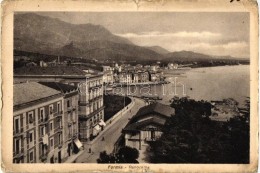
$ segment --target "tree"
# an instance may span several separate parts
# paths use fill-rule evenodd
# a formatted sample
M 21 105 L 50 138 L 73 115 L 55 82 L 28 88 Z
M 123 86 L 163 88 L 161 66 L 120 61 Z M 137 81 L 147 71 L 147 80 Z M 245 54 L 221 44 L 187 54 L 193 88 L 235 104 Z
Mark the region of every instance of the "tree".
M 237 115 L 228 122 L 218 122 L 210 120 L 209 116 L 211 115 L 211 103 L 204 101 L 197 101 L 186 98 L 173 98 L 171 106 L 175 108 L 175 115 L 171 116 L 166 122 L 163 129 L 163 133 L 160 139 L 150 144 L 149 152 L 151 153 L 149 156 L 150 162 L 157 163 L 249 163 L 249 113 L 250 111 L 248 100 L 246 105 L 248 105 L 246 108 L 241 109 L 241 115 Z
M 115 153 L 107 154 L 106 151 L 100 152 L 100 155 L 98 159 L 97 160 L 98 163 L 140 163 L 137 160 L 139 156 L 139 151 L 137 149 L 126 146 L 121 148 L 120 148 L 117 153 Z

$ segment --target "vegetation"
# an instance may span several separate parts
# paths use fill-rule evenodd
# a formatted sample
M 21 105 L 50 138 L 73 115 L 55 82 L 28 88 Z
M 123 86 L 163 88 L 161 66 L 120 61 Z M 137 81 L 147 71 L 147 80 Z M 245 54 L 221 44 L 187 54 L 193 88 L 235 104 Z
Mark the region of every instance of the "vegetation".
M 148 157 L 149 161 L 153 163 L 249 163 L 249 103 L 247 100 L 246 108 L 240 110 L 241 115 L 236 116 L 227 122 L 218 122 L 210 120 L 209 116 L 211 113 L 211 104 L 204 101 L 197 101 L 185 98 L 177 99 L 179 98 L 174 98 L 171 106 L 175 108 L 176 114 L 168 119 L 163 130 L 163 134 L 159 140 L 152 143 L 150 143 L 149 151 L 150 155 Z
M 100 152 L 99 160 L 98 158 L 97 161 L 99 163 L 140 163 L 137 160 L 139 156 L 139 151 L 137 149 L 126 146 L 121 148 L 120 148 L 117 153 L 113 154 L 107 154 L 106 151 Z
M 110 119 L 112 117 L 118 112 L 125 107 L 123 106 L 126 105 L 124 106 L 128 105 L 131 101 L 131 99 L 127 97 L 124 98 L 123 96 L 109 95 L 104 95 L 104 107 L 105 105 L 104 116 L 105 114 L 104 120 L 106 121 Z M 125 102 L 125 104 L 123 103 Z M 125 101 L 124 100 L 125 98 Z

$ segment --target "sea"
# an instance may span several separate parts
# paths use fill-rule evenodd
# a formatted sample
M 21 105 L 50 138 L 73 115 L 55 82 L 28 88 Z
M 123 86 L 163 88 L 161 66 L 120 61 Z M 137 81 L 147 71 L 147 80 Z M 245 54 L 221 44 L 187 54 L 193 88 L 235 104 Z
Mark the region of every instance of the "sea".
M 120 88 L 119 87 L 114 89 L 113 92 L 117 94 L 124 94 L 138 96 L 143 96 L 158 97 L 163 100 L 158 101 L 166 104 L 170 104 L 170 100 L 175 96 L 180 97 L 188 97 L 192 99 L 199 100 L 212 101 L 221 100 L 229 98 L 232 98 L 239 102 L 240 105 L 243 106 L 246 100 L 250 95 L 250 65 L 238 65 L 236 66 L 223 66 L 200 68 L 195 68 L 180 70 L 175 74 L 173 69 L 172 73 L 168 74 L 166 80 L 170 82 L 169 84 L 157 85 L 153 85 L 131 86 Z

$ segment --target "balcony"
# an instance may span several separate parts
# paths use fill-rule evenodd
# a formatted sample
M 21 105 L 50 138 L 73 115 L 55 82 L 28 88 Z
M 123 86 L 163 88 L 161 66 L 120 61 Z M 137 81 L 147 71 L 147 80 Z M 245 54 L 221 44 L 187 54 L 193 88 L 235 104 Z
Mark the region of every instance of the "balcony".
M 70 113 L 74 111 L 76 111 L 76 107 L 68 107 L 67 110 L 68 113 Z
M 97 96 L 91 99 L 89 99 L 89 102 L 92 102 L 97 100 L 103 97 L 103 95 L 98 95 L 100 96 Z
M 39 120 L 38 123 L 40 125 L 44 125 L 48 123 L 49 117 L 48 116 L 44 118 Z
M 15 130 L 13 132 L 13 137 L 21 137 L 19 136 L 23 135 L 23 128 Z
M 61 133 L 62 133 L 63 129 L 63 126 L 59 126 L 58 128 L 57 126 L 55 130 L 54 128 L 54 133 L 58 133 L 56 132 Z
M 58 145 L 59 150 L 61 147 L 62 149 L 63 143 L 63 141 L 61 140 Z
M 42 162 L 46 161 L 48 156 L 48 154 L 46 153 L 41 155 L 40 154 L 39 158 Z
M 24 154 L 24 148 L 21 148 L 20 150 L 13 152 L 13 157 L 15 158 L 19 158 L 23 156 Z
M 87 119 L 93 116 L 98 113 L 106 107 L 104 106 L 103 106 L 99 108 L 90 113 L 91 114 L 85 115 L 79 115 L 79 118 L 82 119 Z
M 73 136 L 70 132 L 68 135 L 68 140 L 72 139 Z
M 73 139 L 77 139 L 78 137 L 78 133 L 76 133 L 73 135 Z
M 63 111 L 59 111 L 58 113 L 57 111 L 57 117 L 62 117 L 63 113 Z
M 99 84 L 97 85 L 96 85 L 89 87 L 89 90 L 102 87 L 103 85 L 104 84 Z
M 85 106 L 89 105 L 89 102 L 85 101 L 79 101 L 78 104 L 80 106 Z

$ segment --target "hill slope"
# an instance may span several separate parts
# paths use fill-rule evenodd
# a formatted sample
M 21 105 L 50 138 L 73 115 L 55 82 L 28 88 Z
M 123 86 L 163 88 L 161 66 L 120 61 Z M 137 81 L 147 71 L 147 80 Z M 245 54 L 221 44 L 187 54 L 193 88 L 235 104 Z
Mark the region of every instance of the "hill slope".
M 171 52 L 159 46 L 152 46 L 150 47 L 145 47 L 156 52 L 160 54 L 167 54 Z
M 73 57 L 79 57 L 95 59 L 103 59 L 110 58 L 115 60 L 118 59 L 130 60 L 128 59 L 136 60 L 140 60 L 161 59 L 163 56 L 152 50 L 132 44 L 129 40 L 112 34 L 110 31 L 99 25 L 86 24 L 76 25 L 64 22 L 60 20 L 31 13 L 26 13 L 24 14 L 16 14 L 14 24 L 14 49 L 22 51 L 35 52 L 53 55 L 61 55 Z

